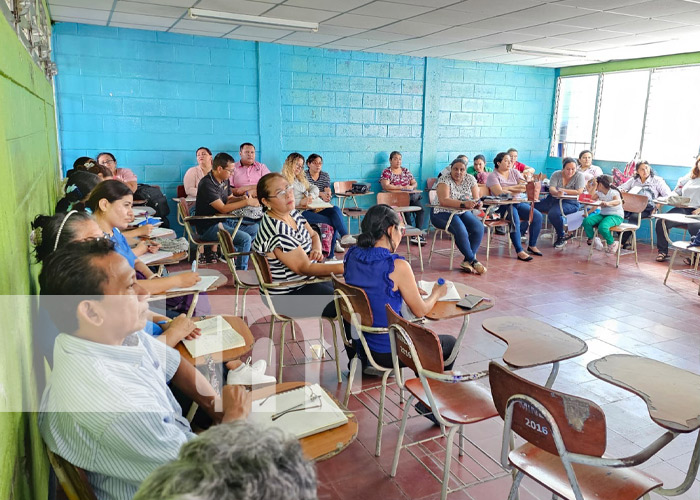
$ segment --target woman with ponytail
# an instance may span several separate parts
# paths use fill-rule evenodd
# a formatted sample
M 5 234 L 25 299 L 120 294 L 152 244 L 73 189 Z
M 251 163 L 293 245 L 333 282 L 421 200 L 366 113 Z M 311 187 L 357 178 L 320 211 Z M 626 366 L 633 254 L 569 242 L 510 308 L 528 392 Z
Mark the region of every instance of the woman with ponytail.
M 346 254 L 344 275 L 346 283 L 363 289 L 369 300 L 373 315 L 373 327 L 386 328 L 388 324 L 385 305 L 390 305 L 392 309 L 400 314 L 403 301 L 415 316 L 422 317 L 431 310 L 439 298 L 445 295 L 447 289 L 446 285 L 435 285 L 430 295 L 423 299 L 410 264 L 403 258 L 395 253 L 404 235 L 405 228 L 397 213 L 388 205 L 380 204 L 370 208 L 361 223 L 362 232 L 357 239 L 357 245 L 349 249 Z M 366 337 L 374 360 L 380 365 L 389 368 L 393 367 L 391 353 L 389 334 L 373 334 Z M 444 359 L 448 358 L 455 346 L 455 338 L 449 335 L 439 335 Z M 451 366 L 445 366 L 446 370 L 451 370 Z
M 65 196 L 57 203 L 55 213 L 68 212 L 75 209 L 80 210 L 84 209 L 84 202 L 89 196 L 92 190 L 100 183 L 101 179 L 96 174 L 89 172 L 74 169 L 68 172 L 66 184 L 64 190 Z

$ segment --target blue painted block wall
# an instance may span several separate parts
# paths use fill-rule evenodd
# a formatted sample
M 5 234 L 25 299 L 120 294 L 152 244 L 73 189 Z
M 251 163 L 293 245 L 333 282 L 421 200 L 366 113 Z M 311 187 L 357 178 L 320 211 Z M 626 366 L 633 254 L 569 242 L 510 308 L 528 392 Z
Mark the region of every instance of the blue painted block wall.
M 101 151 L 113 152 L 120 166 L 132 169 L 142 182 L 160 185 L 168 197 L 174 196 L 186 170 L 196 164 L 195 149 L 205 145 L 214 152 L 223 151 L 238 152 L 240 143 L 247 141 L 259 144 L 257 48 L 255 43 L 159 32 L 63 23 L 57 23 L 54 30 L 54 52 L 59 71 L 56 81 L 59 131 L 64 171 L 70 168 L 78 156 L 95 156 Z
M 238 156 L 238 145 L 245 140 L 256 144 L 262 161 L 277 171 L 288 153 L 320 153 L 333 180 L 370 180 L 378 190 L 378 178 L 392 150 L 402 151 L 404 163 L 422 183 L 459 154 L 485 154 L 489 158 L 510 147 L 518 147 L 522 160 L 535 167 L 543 167 L 547 158 L 555 84 L 555 70 L 548 69 L 280 45 L 126 29 L 59 23 L 54 28 L 55 59 L 59 69 L 56 84 L 63 169 L 70 168 L 75 158 L 105 150 L 114 152 L 121 166 L 133 169 L 141 181 L 161 185 L 168 197 L 172 196 L 186 169 L 195 164 L 194 150 L 201 145 Z

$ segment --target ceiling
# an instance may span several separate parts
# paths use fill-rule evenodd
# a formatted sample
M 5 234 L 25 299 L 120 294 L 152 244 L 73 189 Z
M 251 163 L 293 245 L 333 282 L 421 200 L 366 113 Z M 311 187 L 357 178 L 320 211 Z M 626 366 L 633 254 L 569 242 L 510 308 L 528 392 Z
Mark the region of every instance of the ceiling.
M 566 67 L 594 62 L 700 51 L 700 0 L 373 0 L 48 0 L 52 20 L 91 24 L 325 48 L 512 64 L 553 67 Z M 187 19 L 188 7 L 321 23 L 317 33 L 261 28 Z M 505 44 L 518 44 L 529 47 L 585 52 L 587 58 L 506 53 Z

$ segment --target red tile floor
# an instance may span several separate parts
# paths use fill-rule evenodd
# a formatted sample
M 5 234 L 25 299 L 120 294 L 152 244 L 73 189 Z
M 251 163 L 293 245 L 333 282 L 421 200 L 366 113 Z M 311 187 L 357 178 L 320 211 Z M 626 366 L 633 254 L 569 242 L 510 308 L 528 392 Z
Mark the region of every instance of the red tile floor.
M 537 318 L 586 340 L 588 353 L 563 363 L 553 388 L 593 400 L 606 411 L 608 430 L 608 456 L 628 456 L 644 448 L 663 432 L 650 419 L 641 398 L 595 378 L 586 369 L 587 362 L 612 353 L 635 353 L 700 373 L 700 301 L 697 282 L 672 273 L 666 287 L 662 281 L 668 265 L 654 262 L 655 254 L 648 245 L 640 245 L 638 266 L 633 255 L 622 256 L 620 268 L 614 268 L 614 257 L 596 251 L 589 263 L 586 243 L 571 242 L 562 250 L 551 249 L 551 240 L 542 239 L 540 247 L 545 255 L 525 263 L 508 256 L 505 246 L 496 243 L 487 264 L 483 245 L 478 256 L 489 269 L 485 276 L 468 275 L 457 270 L 449 272 L 447 257 L 435 256 L 431 265 L 427 265 L 428 247 L 424 247 L 425 271 L 421 274 L 416 258 L 412 264 L 417 277 L 434 281 L 437 277 L 463 282 L 495 297 L 493 309 L 473 315 L 454 368 L 464 372 L 485 370 L 490 359 L 499 360 L 506 347 L 481 329 L 481 322 L 489 316 L 516 315 Z M 358 439 L 336 457 L 318 464 L 319 499 L 439 499 L 440 485 L 407 451 L 402 452 L 396 478 L 388 476 L 399 427 L 394 423 L 384 427 L 381 457 L 374 457 L 376 419 L 367 408 L 376 406 L 364 393 L 351 396 L 349 406 L 359 419 Z M 499 477 L 474 484 L 449 495 L 450 499 L 490 500 L 507 498 L 511 479 L 492 463 L 499 458 L 502 424 L 500 417 L 465 427 L 465 435 L 483 450 L 453 461 L 451 486 L 459 479 L 469 484 L 488 475 L 487 470 Z M 671 486 L 680 483 L 688 466 L 696 433 L 679 437 L 641 467 Z M 333 361 L 285 368 L 285 380 L 318 381 L 342 400 L 347 375 L 347 358 L 341 353 L 344 382 L 338 385 Z M 253 358 L 265 357 L 269 314 L 256 292 L 249 296 L 245 316 L 257 338 L 263 339 L 254 347 Z M 232 313 L 235 289 L 228 284 L 209 297 L 214 313 Z M 439 474 L 442 467 L 441 441 L 412 449 Z M 425 417 L 409 419 L 407 439 L 420 439 L 440 433 Z M 521 499 L 548 499 L 552 496 L 535 482 L 525 479 L 520 488 Z M 519 371 L 528 378 L 544 384 L 550 367 Z M 303 320 L 298 323 L 307 338 L 318 336 L 318 321 Z M 459 331 L 460 318 L 433 324 L 442 333 Z M 679 498 L 699 498 L 700 483 L 696 480 L 689 492 Z M 396 409 L 396 391 L 390 391 L 389 413 Z M 379 379 L 364 377 L 361 383 L 366 387 L 377 385 Z M 224 263 L 210 266 L 230 275 Z M 332 346 L 326 322 L 326 346 Z M 447 241 L 437 243 L 446 248 Z

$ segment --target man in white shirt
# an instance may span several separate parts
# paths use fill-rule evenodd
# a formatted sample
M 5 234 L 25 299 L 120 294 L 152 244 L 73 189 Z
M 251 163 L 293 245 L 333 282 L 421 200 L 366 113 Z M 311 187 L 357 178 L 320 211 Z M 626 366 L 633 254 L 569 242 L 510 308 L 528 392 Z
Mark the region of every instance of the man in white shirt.
M 41 403 L 39 421 L 42 437 L 53 452 L 86 471 L 88 478 L 99 500 L 130 500 L 142 482 L 154 469 L 177 457 L 181 445 L 195 437 L 168 385 L 172 383 L 195 402 L 218 423 L 245 418 L 250 410 L 250 395 L 241 386 L 226 386 L 223 404 L 208 381 L 190 363 L 182 361 L 178 352 L 144 333 L 148 295 L 137 283 L 134 271 L 108 240 L 97 239 L 67 245 L 45 260 L 39 279 L 43 305 L 60 331 L 54 350 L 54 367 Z

